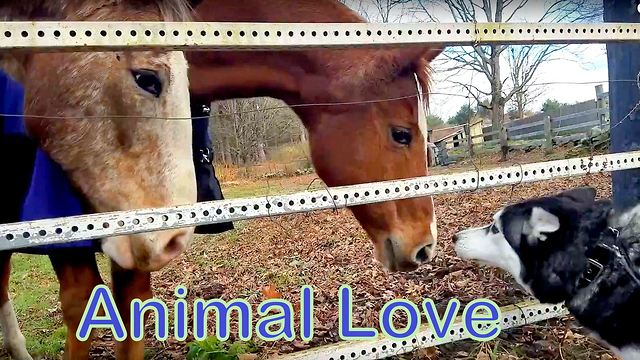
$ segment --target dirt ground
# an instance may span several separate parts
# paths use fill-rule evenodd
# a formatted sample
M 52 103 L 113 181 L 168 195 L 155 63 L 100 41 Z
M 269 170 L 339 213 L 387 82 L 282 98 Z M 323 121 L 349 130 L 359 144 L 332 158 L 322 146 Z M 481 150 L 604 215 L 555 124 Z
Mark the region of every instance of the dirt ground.
M 463 304 L 476 298 L 488 298 L 502 306 L 528 299 L 509 276 L 499 270 L 478 266 L 455 258 L 450 239 L 453 233 L 461 229 L 486 223 L 498 208 L 525 198 L 553 193 L 576 186 L 589 185 L 597 188 L 599 197 L 611 197 L 610 174 L 595 174 L 588 176 L 497 188 L 481 191 L 443 195 L 435 197 L 439 237 L 439 252 L 434 261 L 411 273 L 388 274 L 373 260 L 372 245 L 348 210 L 315 212 L 306 214 L 268 218 L 236 223 L 236 230 L 219 235 L 198 237 L 187 254 L 153 277 L 156 296 L 165 300 L 171 310 L 175 297 L 173 293 L 176 285 L 185 285 L 189 292 L 188 304 L 197 298 L 245 299 L 254 306 L 269 297 L 281 296 L 297 306 L 301 285 L 311 285 L 315 292 L 315 333 L 310 345 L 300 341 L 267 343 L 256 340 L 260 357 L 297 351 L 340 341 L 337 328 L 338 290 L 341 284 L 349 284 L 353 290 L 355 306 L 353 316 L 355 325 L 377 327 L 379 311 L 384 303 L 397 298 L 404 298 L 419 304 L 426 298 L 432 298 L 441 310 L 451 298 L 458 298 Z M 487 343 L 461 341 L 396 357 L 405 359 L 613 359 L 613 355 L 597 342 L 585 336 L 585 332 L 568 317 L 503 331 L 498 338 Z M 187 349 L 185 345 L 193 340 L 192 336 L 185 342 L 170 340 L 161 343 L 153 338 L 153 329 L 149 326 L 147 335 L 148 359 L 184 359 Z M 525 163 L 563 158 L 563 153 L 555 153 L 550 159 L 539 152 L 513 154 L 511 162 Z M 102 334 L 92 353 L 101 358 L 112 358 L 113 344 L 110 337 Z M 497 162 L 497 157 L 487 157 L 474 161 L 480 169 L 508 164 Z M 474 165 L 468 163 L 434 170 L 437 174 L 473 169 Z M 293 183 L 295 190 L 314 179 L 312 175 L 280 180 Z

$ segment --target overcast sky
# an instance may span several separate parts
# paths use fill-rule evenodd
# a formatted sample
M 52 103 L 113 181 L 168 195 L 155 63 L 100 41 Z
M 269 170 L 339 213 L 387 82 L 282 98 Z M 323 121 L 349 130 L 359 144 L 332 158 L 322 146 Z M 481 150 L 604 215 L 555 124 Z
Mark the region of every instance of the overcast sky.
M 608 91 L 608 77 L 605 45 L 591 45 L 571 46 L 566 51 L 562 50 L 556 53 L 553 61 L 546 62 L 539 67 L 536 78 L 535 84 L 564 82 L 571 83 L 582 82 L 601 82 L 605 91 Z M 451 83 L 445 76 L 438 74 L 438 65 L 433 70 L 434 78 L 430 103 L 430 113 L 440 116 L 445 120 L 456 113 L 461 106 L 469 102 L 467 98 L 436 94 L 440 92 L 449 93 L 463 93 L 460 88 Z M 595 99 L 595 83 L 593 84 L 551 84 L 543 86 L 543 94 L 531 105 L 529 110 L 535 111 L 540 109 L 543 102 L 547 99 L 554 99 L 566 103 L 573 103 L 587 100 Z M 454 79 L 459 82 L 471 83 L 485 90 L 489 88 L 486 78 L 483 74 L 475 73 L 476 74 L 459 75 Z M 577 52 L 581 58 L 576 57 L 572 52 Z
M 554 53 L 553 60 L 540 65 L 534 83 L 574 82 L 600 82 L 608 92 L 608 83 L 606 48 L 604 44 L 588 44 L 586 45 L 571 45 L 567 49 Z M 438 62 L 434 67 L 434 79 L 430 104 L 430 112 L 435 115 L 441 116 L 445 121 L 457 112 L 461 106 L 469 102 L 468 98 L 455 96 L 437 94 L 438 92 L 464 94 L 461 88 L 454 85 L 450 82 L 449 74 L 443 74 L 438 70 L 452 65 Z M 543 93 L 528 110 L 538 111 L 545 99 L 555 99 L 561 102 L 572 103 L 595 98 L 595 83 L 593 84 L 553 84 L 545 85 Z M 538 22 L 550 4 L 544 0 L 529 0 L 525 6 L 517 11 L 511 22 Z M 428 21 L 425 16 L 416 11 L 418 7 L 417 3 L 411 3 L 394 8 L 388 22 L 407 22 Z M 346 3 L 353 9 L 365 14 L 373 21 L 379 21 L 379 12 L 371 1 L 380 1 L 384 3 L 389 0 L 351 0 Z M 427 8 L 439 22 L 450 22 L 454 21 L 448 8 L 441 2 L 432 0 L 428 2 Z M 470 83 L 486 91 L 490 88 L 485 75 L 480 73 L 458 74 L 453 80 L 466 83 Z M 508 74 L 508 68 L 505 60 L 502 71 L 503 75 Z M 477 21 L 486 21 L 486 18 L 478 18 Z M 514 6 L 522 1 L 514 1 Z M 511 9 L 507 9 L 507 13 L 511 13 Z M 495 4 L 495 0 L 490 1 Z

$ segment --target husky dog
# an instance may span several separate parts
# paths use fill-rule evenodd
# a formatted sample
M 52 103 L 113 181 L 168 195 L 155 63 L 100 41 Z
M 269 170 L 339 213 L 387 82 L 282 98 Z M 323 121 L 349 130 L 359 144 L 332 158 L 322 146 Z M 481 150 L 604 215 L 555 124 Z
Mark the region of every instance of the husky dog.
M 640 359 L 640 329 L 635 327 L 640 324 L 640 267 L 640 204 L 625 211 L 614 210 L 611 200 L 596 200 L 596 190 L 589 187 L 579 187 L 555 195 L 530 199 L 502 208 L 494 215 L 491 223 L 483 227 L 469 229 L 456 233 L 453 238 L 457 255 L 461 258 L 502 269 L 510 273 L 521 286 L 540 302 L 554 304 L 564 302 L 571 314 L 598 339 L 605 342 L 617 355 L 625 360 Z

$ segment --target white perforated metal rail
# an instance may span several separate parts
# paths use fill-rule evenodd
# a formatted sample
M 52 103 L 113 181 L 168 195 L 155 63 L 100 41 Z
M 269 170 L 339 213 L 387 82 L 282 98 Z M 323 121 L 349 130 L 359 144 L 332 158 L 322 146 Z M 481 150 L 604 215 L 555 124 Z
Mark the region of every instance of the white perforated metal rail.
M 207 202 L 175 207 L 123 211 L 25 222 L 0 225 L 0 250 L 16 249 L 40 245 L 101 238 L 114 235 L 120 235 L 199 225 L 321 210 L 410 198 L 540 181 L 556 178 L 635 168 L 640 167 L 640 151 L 630 152 L 519 165 L 501 168 L 389 181 L 330 188 L 324 190 L 308 191 L 291 194 Z
M 164 48 L 188 50 L 204 49 L 227 50 L 235 49 L 250 50 L 288 50 L 306 48 L 380 46 L 397 46 L 417 44 L 456 45 L 495 44 L 589 43 L 597 43 L 627 41 L 638 41 L 640 37 L 640 24 L 626 23 L 605 23 L 585 24 L 563 23 L 405 23 L 401 24 L 359 23 L 276 23 L 186 22 L 28 22 L 0 22 L 0 50 L 15 49 L 25 49 L 33 51 L 89 51 L 125 49 Z
M 387 338 L 382 336 L 374 340 L 344 341 L 334 344 L 319 347 L 295 353 L 273 357 L 279 360 L 313 360 L 317 359 L 340 360 L 367 359 L 380 359 L 408 353 L 420 349 L 440 345 L 470 338 L 461 320 L 459 318 L 450 328 L 448 335 L 443 338 L 437 337 L 435 332 L 428 326 L 422 326 L 416 335 L 402 340 Z M 500 330 L 504 330 L 553 318 L 568 315 L 566 307 L 562 304 L 541 304 L 537 302 L 526 302 L 521 304 L 509 305 L 501 308 Z

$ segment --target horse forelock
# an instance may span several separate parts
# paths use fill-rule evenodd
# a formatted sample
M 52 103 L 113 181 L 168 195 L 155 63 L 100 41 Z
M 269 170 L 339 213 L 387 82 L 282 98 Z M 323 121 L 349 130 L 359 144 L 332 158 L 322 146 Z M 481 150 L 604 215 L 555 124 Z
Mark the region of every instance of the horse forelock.
M 192 10 L 187 0 L 95 0 L 91 1 L 81 0 L 5 0 L 0 6 L 0 20 L 28 20 L 51 19 L 75 19 L 79 20 L 90 17 L 102 8 L 119 6 L 134 11 L 154 5 L 158 8 L 162 21 L 192 21 Z
M 139 14 L 145 17 L 149 15 L 149 6 L 155 6 L 160 16 L 160 21 L 192 21 L 191 8 L 186 0 L 96 0 L 91 2 L 82 2 L 76 6 L 65 11 L 66 17 L 76 17 L 81 19 L 92 17 L 102 9 L 106 9 L 111 10 L 103 13 L 110 18 L 115 17 L 127 17 L 127 19 L 119 18 L 115 20 L 130 20 Z M 118 11 L 110 11 L 115 7 L 122 8 Z
M 432 71 L 432 67 L 428 60 L 424 57 L 420 57 L 415 63 L 414 70 L 420 84 L 424 98 L 425 107 L 429 108 L 429 94 L 431 89 L 432 81 L 431 73 Z

